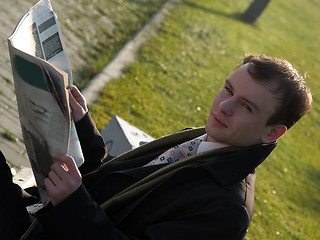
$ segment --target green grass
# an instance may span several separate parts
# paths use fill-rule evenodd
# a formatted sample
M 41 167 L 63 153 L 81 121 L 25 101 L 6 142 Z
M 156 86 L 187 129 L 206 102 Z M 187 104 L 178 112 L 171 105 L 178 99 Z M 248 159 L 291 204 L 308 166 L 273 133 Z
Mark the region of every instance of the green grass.
M 4 76 L 2 76 L 3 79 L 6 83 L 11 84 L 12 84 L 12 80 Z
M 166 0 L 138 0 L 134 1 L 130 0 L 81 0 L 76 3 L 63 3 L 67 9 L 60 10 L 65 13 L 61 17 L 62 31 L 67 31 L 73 33 L 82 43 L 82 47 L 78 49 L 79 55 L 85 63 L 79 67 L 77 63 L 73 63 L 74 67 L 73 72 L 75 84 L 81 88 L 86 85 L 91 78 L 102 69 L 105 64 L 110 61 L 129 39 L 143 26 Z M 55 7 L 54 1 L 52 6 Z M 60 12 L 57 5 L 58 13 Z
M 319 103 L 320 83 L 319 49 L 320 37 L 318 24 L 320 20 L 320 4 L 313 0 L 271 1 L 267 9 L 255 24 L 244 23 L 241 15 L 251 1 L 243 0 L 189 0 L 180 2 L 174 10 L 168 13 L 166 21 L 159 33 L 141 51 L 138 61 L 127 68 L 121 77 L 104 88 L 98 101 L 90 106 L 90 110 L 100 130 L 107 124 L 112 115 L 116 114 L 155 137 L 159 137 L 189 126 L 204 126 L 212 100 L 226 78 L 246 54 L 265 54 L 286 59 L 309 75 L 308 82 L 314 97 L 313 107 L 308 115 L 304 118 L 281 139 L 278 147 L 271 155 L 257 170 L 255 213 L 246 239 L 320 239 L 320 167 L 319 163 L 320 149 L 320 107 Z
M 1 135 L 8 140 L 12 142 L 16 142 L 17 140 L 12 133 L 6 130 L 2 132 Z

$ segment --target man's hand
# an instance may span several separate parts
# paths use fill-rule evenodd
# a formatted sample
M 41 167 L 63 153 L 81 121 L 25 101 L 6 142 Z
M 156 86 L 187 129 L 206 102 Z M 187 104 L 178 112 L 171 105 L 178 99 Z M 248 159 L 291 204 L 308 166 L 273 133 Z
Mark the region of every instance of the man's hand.
M 70 106 L 72 110 L 72 115 L 75 122 L 79 121 L 80 120 L 84 117 L 88 110 L 87 106 L 86 105 L 86 100 L 79 90 L 76 86 L 73 86 L 71 90 L 71 94 L 69 96 Z
M 64 200 L 81 186 L 82 179 L 81 175 L 72 157 L 67 155 L 54 155 L 53 158 L 57 161 L 51 165 L 51 170 L 48 175 L 48 177 L 43 181 L 47 189 L 52 205 L 55 206 Z

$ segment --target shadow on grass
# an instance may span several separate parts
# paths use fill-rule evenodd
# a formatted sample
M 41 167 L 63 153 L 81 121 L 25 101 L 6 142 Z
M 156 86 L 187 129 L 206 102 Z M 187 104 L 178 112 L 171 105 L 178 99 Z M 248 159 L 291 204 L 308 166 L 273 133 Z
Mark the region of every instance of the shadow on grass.
M 216 15 L 232 19 L 232 20 L 239 21 L 252 25 L 248 19 L 246 17 L 244 13 L 237 13 L 229 14 L 219 11 L 209 8 L 205 7 L 195 3 L 191 3 L 191 2 L 186 1 L 182 4 L 189 6 L 190 7 L 196 8 L 205 12 Z

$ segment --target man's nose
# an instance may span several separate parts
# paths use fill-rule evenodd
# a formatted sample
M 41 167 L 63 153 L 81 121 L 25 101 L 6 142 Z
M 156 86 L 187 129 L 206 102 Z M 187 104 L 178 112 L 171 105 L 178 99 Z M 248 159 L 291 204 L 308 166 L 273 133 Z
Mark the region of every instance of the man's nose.
M 221 102 L 220 101 L 219 107 L 222 113 L 223 113 L 228 116 L 232 115 L 233 112 L 234 102 L 233 98 L 229 98 L 225 100 Z

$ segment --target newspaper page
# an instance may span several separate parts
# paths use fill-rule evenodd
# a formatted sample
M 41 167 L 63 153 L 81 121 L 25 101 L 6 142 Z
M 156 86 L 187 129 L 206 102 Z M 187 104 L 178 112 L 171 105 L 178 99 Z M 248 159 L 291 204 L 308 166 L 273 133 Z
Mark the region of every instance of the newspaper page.
M 49 201 L 43 181 L 46 178 L 53 160 L 50 154 L 57 153 L 67 153 L 75 159 L 78 167 L 84 162 L 79 140 L 70 113 L 68 88 L 72 87 L 72 79 L 71 66 L 67 55 L 65 46 L 57 17 L 53 11 L 50 0 L 41 0 L 31 8 L 22 18 L 11 35 L 8 39 L 8 43 L 19 113 L 19 117 L 24 140 L 28 155 L 38 187 L 42 202 L 45 206 Z

